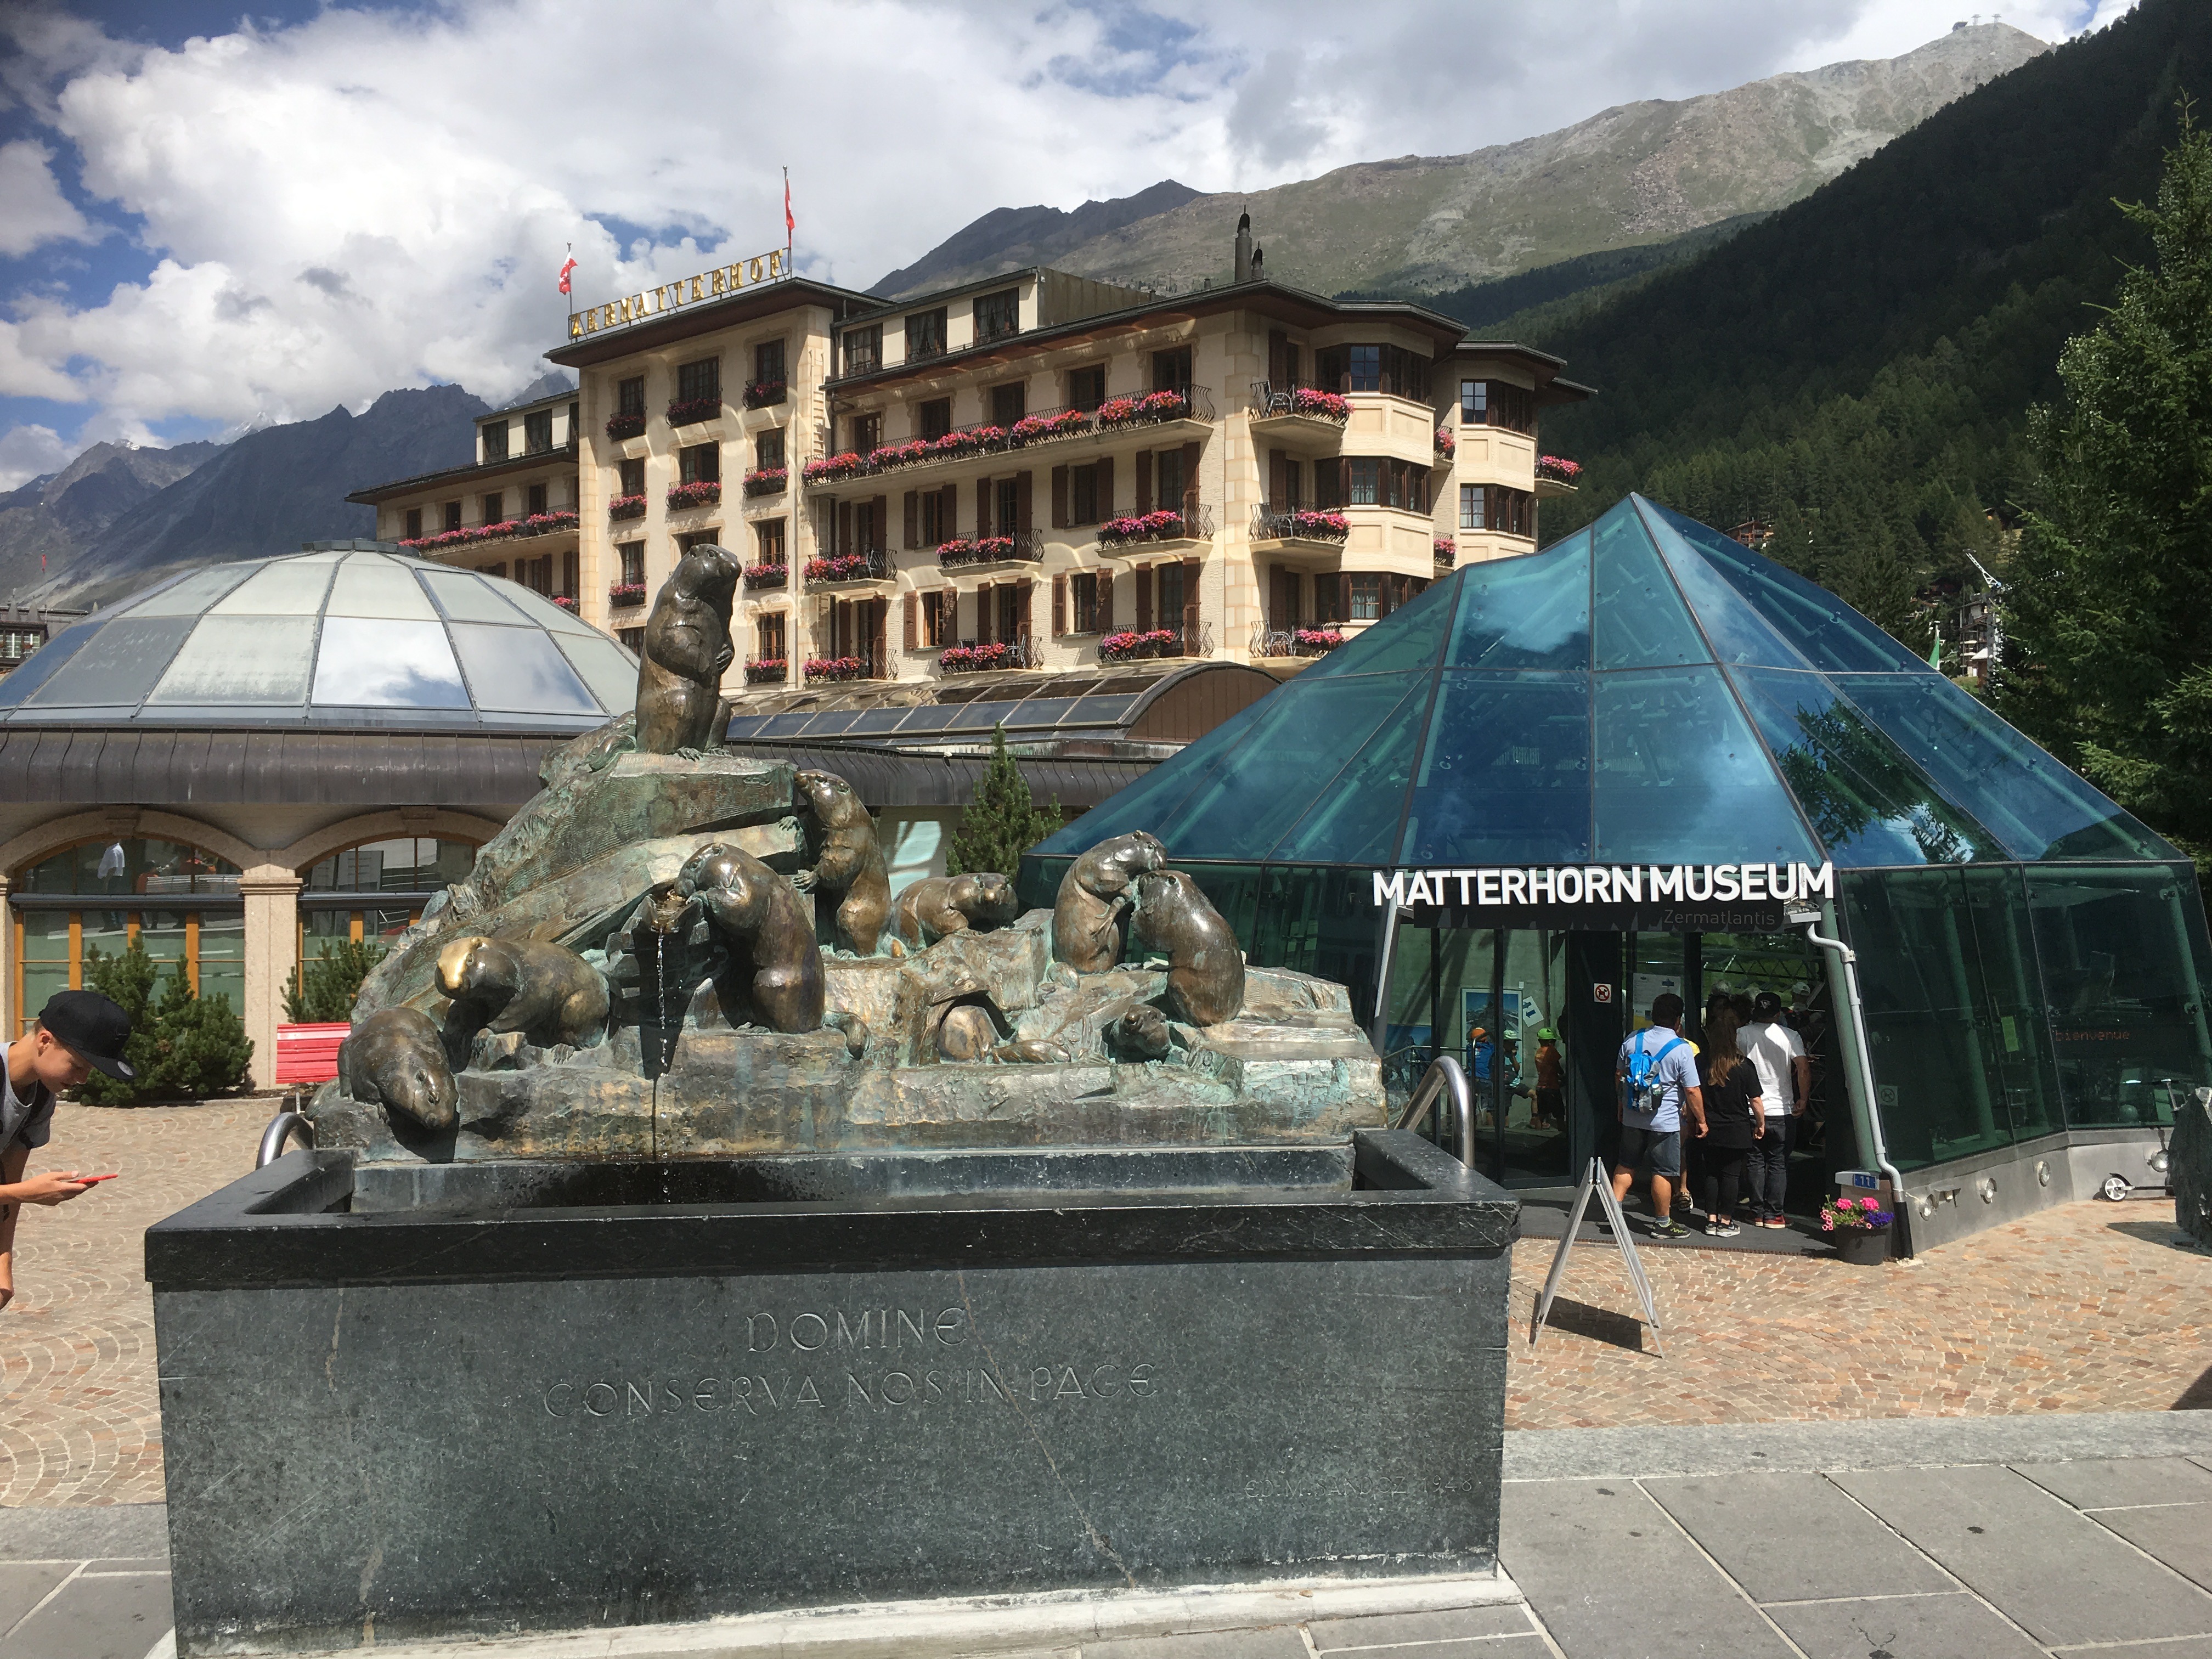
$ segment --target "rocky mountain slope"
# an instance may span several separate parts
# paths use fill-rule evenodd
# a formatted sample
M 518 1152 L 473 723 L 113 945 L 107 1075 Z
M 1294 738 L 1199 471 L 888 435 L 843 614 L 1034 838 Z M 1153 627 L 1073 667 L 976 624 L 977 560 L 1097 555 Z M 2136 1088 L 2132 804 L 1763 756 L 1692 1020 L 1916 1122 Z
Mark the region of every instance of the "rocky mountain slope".
M 459 386 L 387 392 L 359 417 L 339 407 L 315 420 L 266 428 L 241 437 L 191 471 L 124 511 L 65 561 L 52 558 L 42 584 L 33 568 L 15 591 L 72 605 L 106 604 L 175 568 L 296 550 L 302 540 L 371 535 L 374 510 L 343 500 L 350 489 L 464 464 L 471 451 L 473 419 L 489 406 Z
M 0 495 L 0 593 L 15 595 L 39 583 L 43 570 L 55 572 L 69 568 L 119 517 L 221 452 L 218 445 L 203 442 L 159 450 L 106 441 L 88 448 L 61 471 Z
M 1226 279 L 1235 217 L 1248 202 L 1271 276 L 1323 292 L 1385 289 L 1408 295 L 1451 289 L 1605 250 L 1658 242 L 1739 216 L 1770 212 L 1802 198 L 1954 100 L 2047 52 L 2046 43 L 2000 22 L 1960 27 L 1899 58 L 1840 63 L 1680 101 L 1648 100 L 1617 106 L 1561 131 L 1464 155 L 1358 163 L 1311 179 L 1246 194 L 1196 194 L 1170 208 L 1127 217 L 1129 206 L 1182 186 L 1166 181 L 1141 194 L 1046 219 L 1052 209 L 998 210 L 878 284 L 876 291 L 898 295 L 1043 262 L 1089 276 L 1175 291 Z

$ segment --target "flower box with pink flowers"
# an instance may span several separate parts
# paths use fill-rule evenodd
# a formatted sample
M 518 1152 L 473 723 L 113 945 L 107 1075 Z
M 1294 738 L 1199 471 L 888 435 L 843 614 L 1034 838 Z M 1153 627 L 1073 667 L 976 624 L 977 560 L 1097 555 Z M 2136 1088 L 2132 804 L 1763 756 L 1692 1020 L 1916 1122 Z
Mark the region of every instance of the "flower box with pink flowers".
M 1434 433 L 1434 452 L 1437 456 L 1444 459 L 1455 459 L 1456 446 L 1455 434 L 1447 427 L 1439 426 Z
M 834 483 L 860 477 L 866 467 L 863 457 L 855 452 L 847 452 L 826 458 L 807 462 L 803 470 L 803 482 L 809 485 Z
M 758 469 L 746 472 L 743 478 L 743 491 L 748 496 L 759 496 L 781 493 L 787 488 L 788 471 L 786 467 Z
M 722 412 L 722 402 L 719 396 L 678 399 L 668 404 L 665 413 L 671 424 L 680 427 L 718 419 Z
M 1155 629 L 1120 631 L 1105 635 L 1099 642 L 1099 654 L 1102 660 L 1115 661 L 1132 660 L 1156 656 L 1164 648 L 1175 646 L 1181 638 L 1174 629 Z
M 1102 546 L 1109 547 L 1182 538 L 1185 534 L 1185 519 L 1182 512 L 1162 509 L 1106 520 L 1099 526 L 1098 539 Z
M 647 588 L 643 583 L 617 583 L 610 586 L 609 599 L 611 606 L 617 609 L 641 605 L 647 597 Z
M 1291 398 L 1290 412 L 1296 415 L 1340 422 L 1348 422 L 1351 407 L 1348 398 L 1339 394 L 1310 387 L 1295 389 Z
M 643 414 L 629 413 L 611 416 L 605 422 L 605 434 L 611 441 L 621 441 L 642 435 L 646 427 L 646 417 Z
M 721 483 L 718 481 L 699 481 L 672 485 L 667 492 L 666 505 L 670 511 L 689 510 L 718 504 L 721 498 Z
M 749 684 L 784 682 L 787 678 L 787 659 L 776 658 L 750 661 L 745 665 L 745 678 Z
M 1013 647 L 1004 642 L 993 641 L 948 647 L 939 654 L 939 664 L 941 671 L 950 673 L 982 672 L 1008 666 L 1014 656 Z
M 786 562 L 759 563 L 749 566 L 744 570 L 744 584 L 749 589 L 765 589 L 781 588 L 788 586 L 788 566 Z
M 864 672 L 865 665 L 858 657 L 847 656 L 830 659 L 809 659 L 805 665 L 805 676 L 809 680 L 845 680 L 860 678 Z
M 647 497 L 641 494 L 616 496 L 609 502 L 608 515 L 611 520 L 618 521 L 642 518 L 646 514 L 647 504 Z
M 1535 464 L 1535 476 L 1539 478 L 1571 486 L 1576 483 L 1583 468 L 1580 463 L 1561 457 L 1545 455 L 1540 457 Z
M 1018 447 L 1085 434 L 1093 430 L 1093 418 L 1091 412 L 1070 409 L 1054 415 L 1031 415 L 1017 421 L 1007 432 L 1010 446 Z

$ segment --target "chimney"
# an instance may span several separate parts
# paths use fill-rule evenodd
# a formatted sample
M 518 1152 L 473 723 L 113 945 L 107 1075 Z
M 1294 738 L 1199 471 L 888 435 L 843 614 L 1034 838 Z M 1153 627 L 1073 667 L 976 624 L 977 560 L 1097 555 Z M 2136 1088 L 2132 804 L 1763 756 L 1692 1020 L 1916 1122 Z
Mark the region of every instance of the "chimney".
M 1263 250 L 1255 245 L 1252 252 L 1249 266 L 1249 277 L 1255 281 L 1264 280 L 1263 264 Z
M 1240 214 L 1236 237 L 1233 281 L 1240 284 L 1253 279 L 1253 246 L 1250 231 L 1250 217 L 1248 210 Z

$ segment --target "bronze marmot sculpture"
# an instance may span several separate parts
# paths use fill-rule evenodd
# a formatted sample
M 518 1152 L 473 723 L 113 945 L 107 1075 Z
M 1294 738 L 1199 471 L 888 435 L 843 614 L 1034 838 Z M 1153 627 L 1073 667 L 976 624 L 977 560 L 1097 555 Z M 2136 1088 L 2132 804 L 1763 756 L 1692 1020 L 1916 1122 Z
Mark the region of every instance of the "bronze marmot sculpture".
M 908 884 L 897 896 L 896 915 L 897 935 L 910 946 L 921 949 L 950 934 L 964 931 L 989 931 L 1010 925 L 1018 912 L 1014 884 L 1003 874 L 978 872 L 954 876 L 926 878 Z
M 1164 955 L 1170 962 L 1164 1001 L 1171 1017 L 1194 1026 L 1210 1026 L 1231 1019 L 1241 1011 L 1244 998 L 1245 963 L 1234 932 L 1186 872 L 1154 869 L 1137 877 L 1137 902 L 1130 928 L 1132 944 L 1147 954 Z
M 739 560 L 717 544 L 702 544 L 689 549 L 656 597 L 645 631 L 635 705 L 635 746 L 644 753 L 680 755 L 692 759 L 717 742 L 725 724 L 720 681 L 735 657 L 729 628 L 734 594 L 742 570 Z
M 1135 878 L 1143 872 L 1164 868 L 1168 854 L 1160 842 L 1148 832 L 1137 831 L 1110 838 L 1090 848 L 1070 866 L 1059 886 L 1054 915 L 1053 956 L 1080 973 L 1099 973 L 1112 969 L 1121 959 L 1122 940 L 1121 921 L 1130 905 Z
M 591 1046 L 604 1037 L 610 1006 L 609 988 L 601 972 L 562 945 L 540 941 L 471 935 L 452 940 L 439 951 L 436 967 L 437 988 L 453 1001 L 445 1024 L 448 1060 L 456 1070 L 465 1068 L 476 1034 L 487 1029 L 497 1033 L 520 1032 L 526 1042 L 538 1047 Z
M 443 1129 L 457 1123 L 458 1091 L 438 1026 L 427 1014 L 413 1007 L 400 1006 L 380 1010 L 356 1024 L 338 1050 L 338 1090 L 347 1097 L 400 1115 L 427 1128 Z
M 803 902 L 787 883 L 760 860 L 733 846 L 712 842 L 696 852 L 678 872 L 672 891 L 680 899 L 696 898 L 732 956 L 731 969 L 717 984 L 725 1017 L 736 1025 L 745 1016 L 777 1031 L 800 1034 L 823 1026 L 827 986 L 820 953 Z
M 811 770 L 797 773 L 796 784 L 800 800 L 819 827 L 820 851 L 814 866 L 796 874 L 792 884 L 803 893 L 821 890 L 837 900 L 836 927 L 851 950 L 861 956 L 873 956 L 891 909 L 888 872 L 872 817 L 848 782 L 835 774 Z

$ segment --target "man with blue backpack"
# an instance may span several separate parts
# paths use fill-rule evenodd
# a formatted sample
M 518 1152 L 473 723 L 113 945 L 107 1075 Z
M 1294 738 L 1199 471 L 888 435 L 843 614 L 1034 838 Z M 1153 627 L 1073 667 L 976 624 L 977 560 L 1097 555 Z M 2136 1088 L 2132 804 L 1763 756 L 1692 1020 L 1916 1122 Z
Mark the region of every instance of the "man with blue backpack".
M 1652 1212 L 1651 1237 L 1669 1239 L 1688 1237 L 1691 1230 L 1672 1218 L 1673 1186 L 1682 1172 L 1682 1134 L 1686 1117 L 1695 1135 L 1704 1137 L 1707 1129 L 1692 1048 L 1678 1032 L 1685 1006 L 1679 995 L 1667 992 L 1656 998 L 1650 1011 L 1650 1025 L 1623 1042 L 1617 1065 L 1621 1130 L 1613 1171 L 1616 1200 L 1626 1200 L 1638 1169 L 1649 1170 Z

